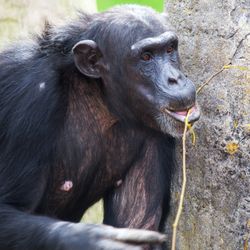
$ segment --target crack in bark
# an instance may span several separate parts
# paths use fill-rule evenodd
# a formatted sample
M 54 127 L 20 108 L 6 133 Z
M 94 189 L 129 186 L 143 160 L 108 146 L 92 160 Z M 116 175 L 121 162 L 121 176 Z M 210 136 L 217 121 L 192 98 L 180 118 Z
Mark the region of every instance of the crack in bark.
M 242 43 L 244 42 L 244 39 L 245 41 L 250 34 L 250 32 L 246 34 L 239 42 L 235 50 L 235 51 L 232 56 L 230 60 L 232 62 L 237 54 L 239 49 L 242 47 Z

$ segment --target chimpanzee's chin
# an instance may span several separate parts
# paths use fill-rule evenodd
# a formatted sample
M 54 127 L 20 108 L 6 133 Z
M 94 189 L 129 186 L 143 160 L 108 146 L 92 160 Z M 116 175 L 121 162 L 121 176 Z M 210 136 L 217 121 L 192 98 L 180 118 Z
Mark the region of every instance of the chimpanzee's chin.
M 177 139 L 182 137 L 184 130 L 184 123 L 181 122 L 176 120 L 169 116 L 165 114 L 160 114 L 162 115 L 158 116 L 156 120 L 159 127 L 161 131 L 165 134 L 167 134 Z

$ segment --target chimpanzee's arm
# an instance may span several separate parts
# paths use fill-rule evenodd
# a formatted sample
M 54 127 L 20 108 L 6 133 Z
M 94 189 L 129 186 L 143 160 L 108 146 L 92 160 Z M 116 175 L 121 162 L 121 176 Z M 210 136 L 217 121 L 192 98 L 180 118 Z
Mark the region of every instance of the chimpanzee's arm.
M 126 250 L 138 250 L 142 249 L 136 244 L 149 243 L 157 243 L 164 240 L 163 236 L 155 232 L 144 231 L 140 230 L 118 229 L 109 226 L 101 225 L 94 225 L 78 223 L 72 223 L 59 221 L 46 217 L 32 215 L 16 210 L 9 206 L 1 204 L 0 207 L 0 249 L 7 250 L 83 250 L 81 249 L 90 250 L 100 250 L 98 249 L 107 250 L 109 249 L 114 250 Z
M 0 176 L 1 183 L 0 190 L 0 250 L 80 250 L 119 249 L 123 250 L 128 249 L 140 249 L 132 243 L 151 242 L 158 242 L 163 240 L 162 236 L 154 232 L 132 232 L 125 228 L 121 231 L 112 227 L 108 227 L 103 225 L 88 225 L 80 223 L 74 223 L 59 221 L 48 217 L 33 215 L 32 213 L 33 209 L 39 201 L 45 189 L 44 180 L 49 177 L 45 167 L 42 171 L 39 167 L 30 171 L 19 171 L 14 171 L 9 168 L 2 168 Z M 132 244 L 126 244 L 127 240 Z
M 162 137 L 150 139 L 145 143 L 143 154 L 139 160 L 130 169 L 122 183 L 107 195 L 104 202 L 105 210 L 104 223 L 114 226 L 119 227 L 141 228 L 153 230 L 161 230 L 161 224 L 164 220 L 164 216 L 166 216 L 170 199 L 170 189 L 171 167 L 173 166 L 174 156 L 173 152 L 174 148 L 174 139 Z

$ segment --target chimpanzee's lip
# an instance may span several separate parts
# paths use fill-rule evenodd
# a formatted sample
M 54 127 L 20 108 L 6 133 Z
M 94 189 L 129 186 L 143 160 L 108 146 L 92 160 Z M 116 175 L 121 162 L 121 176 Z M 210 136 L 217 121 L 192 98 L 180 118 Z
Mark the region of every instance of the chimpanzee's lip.
M 166 108 L 163 110 L 176 120 L 181 122 L 185 123 L 185 119 L 187 115 L 188 111 L 189 110 L 184 110 L 178 111 L 170 110 Z M 188 117 L 188 121 L 189 123 L 193 123 L 199 119 L 200 117 L 200 111 L 199 109 L 196 105 L 189 109 L 190 111 L 190 113 Z

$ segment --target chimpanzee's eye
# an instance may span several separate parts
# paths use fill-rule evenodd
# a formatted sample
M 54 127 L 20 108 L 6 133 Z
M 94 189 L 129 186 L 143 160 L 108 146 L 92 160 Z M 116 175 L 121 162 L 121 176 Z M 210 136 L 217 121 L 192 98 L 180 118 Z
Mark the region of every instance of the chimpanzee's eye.
M 170 47 L 167 47 L 166 52 L 168 53 L 172 53 L 174 49 L 172 46 L 168 46 Z
M 148 52 L 144 52 L 141 56 L 141 59 L 144 61 L 148 61 L 152 59 L 152 55 Z

